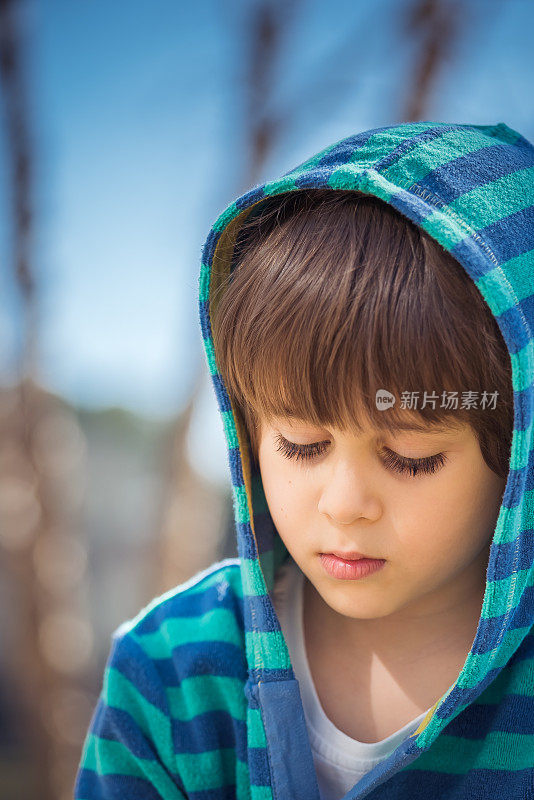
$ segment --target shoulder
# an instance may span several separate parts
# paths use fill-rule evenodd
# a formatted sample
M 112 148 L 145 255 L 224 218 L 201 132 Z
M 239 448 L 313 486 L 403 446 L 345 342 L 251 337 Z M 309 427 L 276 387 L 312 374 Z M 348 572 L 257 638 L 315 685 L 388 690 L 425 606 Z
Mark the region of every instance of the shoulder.
M 190 676 L 196 669 L 206 669 L 206 659 L 213 658 L 219 663 L 234 664 L 234 670 L 244 659 L 245 641 L 243 617 L 243 596 L 239 558 L 220 561 L 197 573 L 187 581 L 156 597 L 133 618 L 122 623 L 113 633 L 114 642 L 124 642 L 123 648 L 139 650 L 154 663 L 164 678 L 169 679 L 169 669 L 175 674 L 175 681 Z
M 188 581 L 155 598 L 132 619 L 122 623 L 113 633 L 111 647 L 104 672 L 102 689 L 86 735 L 75 788 L 75 798 L 93 798 L 134 796 L 162 796 L 179 800 L 185 796 L 191 742 L 195 741 L 200 752 L 218 746 L 226 731 L 225 718 L 243 716 L 244 695 L 243 688 L 247 675 L 243 625 L 241 581 L 239 559 L 227 559 L 199 572 Z

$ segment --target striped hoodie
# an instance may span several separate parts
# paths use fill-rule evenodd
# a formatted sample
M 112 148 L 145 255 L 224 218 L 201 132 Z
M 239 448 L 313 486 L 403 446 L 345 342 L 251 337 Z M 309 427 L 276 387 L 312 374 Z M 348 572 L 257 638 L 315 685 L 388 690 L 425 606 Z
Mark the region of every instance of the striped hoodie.
M 99 697 L 85 739 L 75 787 L 75 800 L 181 800 L 320 800 L 298 683 L 272 599 L 275 575 L 288 554 L 270 516 L 259 475 L 254 466 L 242 418 L 233 407 L 215 361 L 210 318 L 210 296 L 228 273 L 237 231 L 253 206 L 268 196 L 313 187 L 360 191 L 381 198 L 423 229 L 452 254 L 475 283 L 497 321 L 511 357 L 514 397 L 514 428 L 507 481 L 492 540 L 483 603 L 474 641 L 455 682 L 434 704 L 416 730 L 350 789 L 342 800 L 534 800 L 534 389 L 534 146 L 506 124 L 483 125 L 420 121 L 376 128 L 344 138 L 278 178 L 254 187 L 230 204 L 214 223 L 203 248 L 199 285 L 200 325 L 208 364 L 224 428 L 231 474 L 238 558 L 221 561 L 159 597 L 114 632 Z

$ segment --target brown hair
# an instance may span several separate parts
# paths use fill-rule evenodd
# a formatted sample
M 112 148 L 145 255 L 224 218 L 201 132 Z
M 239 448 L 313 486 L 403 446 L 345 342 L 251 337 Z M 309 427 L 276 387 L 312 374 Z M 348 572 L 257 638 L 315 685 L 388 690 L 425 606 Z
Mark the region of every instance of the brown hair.
M 231 273 L 209 302 L 216 361 L 231 400 L 242 414 L 250 439 L 252 457 L 257 461 L 259 419 L 289 414 L 321 426 L 360 429 L 364 417 L 380 430 L 393 430 L 405 421 L 408 413 L 396 403 L 384 411 L 376 407 L 376 390 L 385 389 L 400 399 L 404 392 L 418 392 L 416 407 L 407 406 L 410 419 L 419 418 L 422 426 L 470 423 L 488 466 L 502 478 L 508 474 L 514 408 L 510 357 L 495 318 L 471 278 L 448 251 L 405 216 L 380 199 L 358 191 L 305 189 L 266 199 L 254 207 L 237 234 Z M 457 393 L 458 408 L 441 405 L 444 391 Z M 481 398 L 484 391 L 498 399 L 482 408 Z M 474 405 L 463 404 L 464 392 L 476 392 Z M 425 391 L 435 399 L 422 406 Z

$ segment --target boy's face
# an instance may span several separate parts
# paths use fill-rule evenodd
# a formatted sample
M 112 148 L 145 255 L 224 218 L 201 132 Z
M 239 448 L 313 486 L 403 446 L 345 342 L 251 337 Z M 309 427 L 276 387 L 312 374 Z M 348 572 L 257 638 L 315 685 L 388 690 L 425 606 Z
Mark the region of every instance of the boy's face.
M 264 490 L 275 526 L 292 557 L 326 603 L 339 614 L 356 619 L 375 619 L 397 614 L 406 619 L 450 612 L 476 597 L 482 600 L 490 545 L 506 482 L 486 466 L 472 428 L 467 424 L 442 432 L 401 431 L 394 434 L 381 433 L 368 426 L 360 433 L 321 428 L 293 418 L 278 418 L 260 424 L 258 456 Z M 320 553 L 357 551 L 367 556 L 386 560 L 382 569 L 357 580 L 335 578 L 324 569 Z M 411 474 L 393 470 L 400 459 L 425 459 L 434 472 Z M 281 449 L 287 441 L 299 446 L 323 443 L 310 450 L 312 457 L 306 460 L 287 457 Z

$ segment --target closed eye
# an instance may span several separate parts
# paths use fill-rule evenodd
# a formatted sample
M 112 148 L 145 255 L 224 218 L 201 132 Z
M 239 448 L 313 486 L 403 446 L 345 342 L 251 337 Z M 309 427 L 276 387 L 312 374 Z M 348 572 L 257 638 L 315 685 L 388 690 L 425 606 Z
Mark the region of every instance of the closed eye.
M 447 458 L 444 452 L 421 458 L 411 458 L 403 456 L 387 448 L 383 448 L 382 460 L 385 467 L 390 471 L 415 477 L 420 474 L 433 474 L 445 464 Z M 286 458 L 303 462 L 312 461 L 324 453 L 330 444 L 328 440 L 309 444 L 300 445 L 288 440 L 279 433 L 275 438 L 277 448 Z

